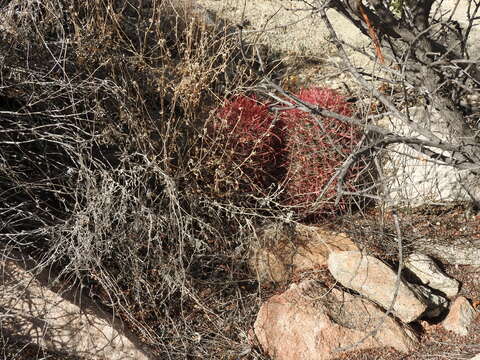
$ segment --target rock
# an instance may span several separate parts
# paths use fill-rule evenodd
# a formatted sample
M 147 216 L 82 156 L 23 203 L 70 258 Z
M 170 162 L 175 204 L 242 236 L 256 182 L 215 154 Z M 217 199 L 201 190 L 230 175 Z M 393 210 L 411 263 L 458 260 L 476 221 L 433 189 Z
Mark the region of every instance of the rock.
M 132 335 L 127 336 L 121 325 L 118 321 L 112 321 L 112 316 L 104 312 L 89 299 L 79 292 L 75 293 L 64 292 L 61 296 L 43 285 L 48 279 L 48 273 L 35 278 L 20 262 L 8 260 L 3 262 L 0 275 L 2 280 L 0 294 L 0 305 L 2 309 L 2 333 L 8 336 L 22 337 L 27 342 L 55 351 L 94 360 L 138 360 L 145 360 L 149 357 L 139 349 L 138 343 Z
M 254 325 L 255 334 L 264 351 L 277 360 L 324 360 L 339 357 L 338 350 L 355 344 L 362 339 L 382 321 L 384 321 L 376 333 L 354 347 L 355 350 L 382 347 L 392 347 L 401 352 L 407 353 L 413 351 L 417 345 L 417 340 L 415 335 L 409 328 L 403 327 L 391 317 L 385 317 L 383 311 L 379 307 L 365 299 L 360 298 L 336 289 L 329 289 L 320 283 L 310 280 L 297 284 L 292 284 L 287 291 L 279 295 L 274 296 L 262 305 Z
M 473 358 L 469 359 L 471 360 L 480 360 L 480 354 L 475 355 Z
M 425 254 L 419 253 L 413 253 L 407 257 L 404 263 L 405 267 L 413 273 L 423 284 L 428 286 L 433 289 L 439 290 L 447 296 L 452 297 L 457 295 L 459 290 L 459 283 L 458 281 L 447 276 L 443 272 L 433 260 Z
M 331 253 L 328 260 L 328 267 L 334 278 L 346 287 L 356 291 L 386 309 L 391 306 L 396 286 L 397 276 L 393 270 L 381 261 L 371 256 L 365 255 L 358 251 L 347 251 Z M 428 302 L 418 291 L 413 291 L 403 279 L 400 279 L 397 297 L 393 307 L 393 314 L 406 323 L 414 321 L 422 316 L 429 306 Z
M 420 239 L 414 243 L 414 247 L 418 250 L 440 259 L 446 263 L 454 265 L 467 265 L 480 266 L 480 240 L 476 239 L 454 239 L 448 244 L 439 244 L 429 239 Z
M 252 252 L 249 261 L 250 268 L 256 274 L 259 281 L 269 281 L 280 282 L 287 281 L 293 273 L 312 269 L 326 264 L 329 253 L 333 251 L 354 250 L 358 250 L 358 247 L 345 234 L 337 233 L 313 226 L 307 226 L 299 224 L 292 228 L 287 225 L 277 224 L 273 224 L 261 230 L 259 236 L 253 240 Z
M 461 296 L 454 301 L 452 305 L 449 313 L 442 323 L 442 325 L 445 329 L 453 332 L 459 335 L 464 336 L 468 335 L 469 328 L 472 322 L 477 316 L 477 312 L 476 311 L 465 297 Z
M 382 170 L 385 181 L 383 182 L 385 195 L 385 205 L 399 207 L 415 207 L 430 204 L 435 204 L 448 202 L 471 201 L 472 197 L 478 199 L 480 195 L 480 179 L 468 171 L 456 169 L 440 162 L 435 162 L 425 155 L 404 144 L 394 144 L 388 147 L 381 158 Z M 441 139 L 448 141 L 448 126 L 436 110 L 420 106 L 410 108 L 408 112 L 413 122 L 419 124 Z M 399 135 L 424 139 L 419 133 L 394 117 L 389 117 L 381 120 L 378 124 Z M 448 156 L 447 152 L 441 153 Z

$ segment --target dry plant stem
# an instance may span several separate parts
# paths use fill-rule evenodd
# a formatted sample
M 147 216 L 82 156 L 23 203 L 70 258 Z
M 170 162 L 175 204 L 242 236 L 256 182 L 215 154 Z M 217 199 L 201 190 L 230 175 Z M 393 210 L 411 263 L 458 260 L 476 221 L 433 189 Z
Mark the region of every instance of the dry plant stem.
M 439 110 L 445 120 L 449 131 L 452 135 L 450 141 L 458 142 L 464 146 L 464 151 L 474 161 L 478 161 L 478 153 L 475 140 L 471 130 L 463 125 L 463 119 L 459 111 L 455 109 L 453 99 L 439 91 L 445 79 L 452 80 L 447 68 L 431 66 L 433 56 L 442 56 L 451 59 L 461 59 L 469 56 L 463 46 L 459 48 L 456 44 L 458 40 L 439 41 L 433 37 L 435 34 L 425 32 L 434 22 L 429 17 L 433 2 L 432 0 L 420 2 L 410 2 L 405 6 L 408 11 L 405 18 L 397 20 L 382 0 L 374 0 L 372 4 L 376 13 L 367 9 L 370 19 L 374 19 L 375 27 L 383 31 L 388 41 L 384 42 L 384 47 L 390 50 L 398 63 L 402 63 L 400 56 L 406 52 L 401 48 L 405 45 L 409 46 L 414 59 L 408 63 L 408 71 L 404 74 L 415 86 L 424 91 L 424 95 L 430 99 L 435 108 Z M 331 6 L 352 20 L 357 27 L 364 31 L 358 22 L 354 20 L 355 14 L 351 7 L 346 5 L 348 0 L 330 0 Z M 480 73 L 476 68 L 467 66 L 469 75 L 477 82 L 480 78 Z M 476 12 L 468 16 L 469 26 L 474 24 Z M 468 38 L 457 33 L 461 38 L 461 42 L 466 43 Z M 449 90 L 454 93 L 456 89 Z
M 203 22 L 201 9 L 185 9 L 178 1 L 134 0 L 71 1 L 68 8 L 62 8 L 57 0 L 16 0 L 0 6 L 2 21 L 11 11 L 15 33 L 5 32 L 2 22 L 0 32 L 2 59 L 0 83 L 0 241 L 3 255 L 16 248 L 35 257 L 39 269 L 56 264 L 62 269 L 59 278 L 65 286 L 81 283 L 87 291 L 137 332 L 146 344 L 155 348 L 159 358 L 183 359 L 189 356 L 220 358 L 237 345 L 239 329 L 252 319 L 252 304 L 257 293 L 253 285 L 240 297 L 230 290 L 252 279 L 242 268 L 245 252 L 236 249 L 245 249 L 249 225 L 283 219 L 284 210 L 272 211 L 258 199 L 234 191 L 235 179 L 222 174 L 230 191 L 223 199 L 213 194 L 210 169 L 217 169 L 223 158 L 212 150 L 221 148 L 220 139 L 211 139 L 205 131 L 209 109 L 216 108 L 225 94 L 235 94 L 239 86 L 246 88 L 258 80 L 241 58 L 236 38 L 223 26 Z M 223 327 L 226 319 L 232 331 L 228 334 Z M 275 202 L 279 194 L 272 191 L 270 202 Z M 247 64 L 250 49 L 246 49 Z M 216 296 L 204 296 L 209 291 Z
M 343 189 L 343 181 L 345 176 L 350 168 L 362 155 L 379 150 L 391 144 L 400 143 L 406 144 L 420 152 L 429 156 L 433 160 L 452 164 L 452 159 L 431 150 L 427 147 L 441 148 L 443 150 L 454 152 L 461 151 L 461 146 L 435 141 L 428 141 L 420 139 L 416 137 L 407 137 L 395 135 L 382 128 L 368 124 L 366 125 L 361 120 L 340 115 L 324 109 L 320 109 L 299 99 L 272 82 L 268 79 L 264 79 L 264 84 L 274 89 L 284 97 L 293 102 L 288 102 L 270 92 L 265 93 L 281 103 L 313 114 L 332 117 L 355 125 L 362 126 L 366 129 L 382 135 L 381 139 L 369 144 L 362 146 L 361 145 L 366 139 L 364 138 L 357 148 L 345 161 L 330 179 L 312 206 L 314 212 L 321 204 L 321 200 L 325 194 L 330 185 L 338 178 L 336 202 L 342 195 L 365 196 L 373 198 L 378 198 L 377 196 L 368 194 L 368 190 L 372 190 L 378 187 L 378 184 L 356 192 L 345 192 Z M 480 169 L 476 164 L 457 164 L 456 167 L 460 168 L 469 169 L 475 171 Z M 322 124 L 321 119 L 316 118 L 319 124 Z
M 338 38 L 337 34 L 326 14 L 325 8 L 321 8 L 320 11 L 321 16 L 327 27 L 333 40 L 333 41 L 342 57 L 345 66 L 358 82 L 366 89 L 370 92 L 373 93 L 376 98 L 379 99 L 386 108 L 399 119 L 415 130 L 420 134 L 431 140 L 436 140 L 440 142 L 441 140 L 429 130 L 421 127 L 408 121 L 407 117 L 400 112 L 397 107 L 374 87 L 363 78 L 352 64 L 341 43 Z
M 350 196 L 361 195 L 380 200 L 378 196 L 369 194 L 376 188 L 380 185 L 376 184 L 372 186 L 361 190 L 356 192 L 352 192 L 344 191 L 345 178 L 347 174 L 349 169 L 354 165 L 361 155 L 367 153 L 371 147 L 362 145 L 367 141 L 367 137 L 368 136 L 364 135 L 357 145 L 355 150 L 350 154 L 341 166 L 332 177 L 332 180 L 324 187 L 326 188 L 331 185 L 332 182 L 335 177 L 338 177 L 338 181 L 336 186 L 337 192 L 335 203 L 337 207 L 342 196 L 346 195 Z
M 358 71 L 351 63 L 338 37 L 325 12 L 325 8 L 330 6 L 330 2 L 326 1 L 316 9 L 321 15 L 344 61 L 345 66 L 362 86 L 370 91 L 395 117 L 399 119 L 407 126 L 411 128 L 424 137 L 427 141 L 410 139 L 400 136 L 396 136 L 394 141 L 392 137 L 388 142 L 392 143 L 397 142 L 406 144 L 436 161 L 441 160 L 447 164 L 462 169 L 468 169 L 475 173 L 480 173 L 480 162 L 474 161 L 472 164 L 472 159 L 464 154 L 464 144 L 457 145 L 447 143 L 437 136 L 431 131 L 410 120 L 409 116 L 401 113 L 395 105 L 374 87 L 368 83 Z M 385 135 L 392 135 L 387 131 L 379 127 L 356 120 L 335 114 L 326 110 L 317 108 L 313 112 L 310 108 L 310 112 L 318 113 L 324 116 L 330 116 L 362 127 L 366 130 L 370 130 Z M 299 100 L 292 97 L 292 95 L 277 86 L 272 86 L 272 82 L 266 79 L 266 83 L 290 99 L 294 100 L 298 107 Z M 435 148 L 441 150 L 451 151 L 450 155 L 444 155 L 430 149 Z M 480 146 L 477 144 L 469 144 L 474 147 L 480 152 Z M 269 96 L 273 97 L 270 92 Z
M 321 201 L 326 192 L 333 182 L 338 178 L 336 203 L 341 195 L 370 197 L 378 200 L 378 196 L 368 194 L 368 191 L 376 189 L 380 186 L 381 182 L 367 188 L 354 192 L 345 192 L 343 189 L 343 180 L 349 169 L 365 154 L 374 152 L 386 147 L 388 145 L 399 143 L 405 144 L 427 155 L 434 161 L 441 161 L 447 164 L 451 164 L 460 169 L 468 169 L 473 172 L 480 171 L 480 167 L 475 164 L 453 164 L 452 159 L 448 157 L 431 150 L 429 147 L 438 148 L 452 152 L 461 151 L 461 146 L 435 141 L 422 140 L 417 137 L 408 137 L 392 134 L 384 128 L 368 124 L 366 125 L 361 120 L 348 117 L 314 106 L 303 101 L 282 88 L 267 78 L 262 81 L 266 88 L 271 87 L 283 96 L 283 98 L 277 96 L 271 92 L 264 92 L 269 96 L 290 108 L 295 107 L 303 111 L 322 116 L 332 117 L 362 127 L 366 130 L 382 135 L 380 139 L 372 143 L 361 146 L 365 138 L 336 171 L 328 181 L 312 206 L 313 212 L 321 206 Z M 322 119 L 316 117 L 317 122 L 321 125 Z M 288 98 L 291 102 L 284 100 L 284 98 Z
M 381 48 L 380 42 L 378 38 L 377 34 L 367 14 L 364 6 L 362 2 L 362 0 L 358 0 L 358 10 L 367 25 L 370 36 L 374 44 L 375 48 L 376 55 L 381 64 L 385 64 L 385 61 Z

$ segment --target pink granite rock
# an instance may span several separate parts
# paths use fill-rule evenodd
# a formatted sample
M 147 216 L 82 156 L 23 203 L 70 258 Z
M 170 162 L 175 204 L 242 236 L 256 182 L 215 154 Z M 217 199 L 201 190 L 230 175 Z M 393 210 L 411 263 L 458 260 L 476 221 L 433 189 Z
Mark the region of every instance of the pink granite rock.
M 335 289 L 329 289 L 317 282 L 310 280 L 298 284 L 294 284 L 284 293 L 274 296 L 262 305 L 258 314 L 254 327 L 255 334 L 264 351 L 277 360 L 325 360 L 337 357 L 342 349 L 351 350 L 385 347 L 392 347 L 399 351 L 406 353 L 414 350 L 417 345 L 416 335 L 408 328 L 403 326 L 392 318 L 384 316 L 384 312 L 377 306 L 369 301 Z M 377 326 L 381 322 L 378 332 L 362 341 L 365 336 Z
M 30 342 L 53 351 L 59 351 L 83 358 L 94 360 L 146 360 L 150 358 L 140 348 L 139 341 L 130 334 L 127 336 L 126 331 L 118 320 L 114 319 L 112 315 L 106 313 L 83 293 L 66 290 L 61 295 L 48 288 L 40 278 L 48 278 L 48 273 L 38 277 L 33 275 L 22 261 L 0 261 L 0 305 L 8 315 L 1 321 L 2 330 L 12 336 L 28 338 Z
M 445 329 L 453 332 L 459 335 L 464 336 L 468 335 L 469 328 L 472 322 L 476 317 L 477 313 L 468 300 L 465 297 L 461 296 L 455 300 L 451 306 L 449 313 L 442 323 L 442 325 Z

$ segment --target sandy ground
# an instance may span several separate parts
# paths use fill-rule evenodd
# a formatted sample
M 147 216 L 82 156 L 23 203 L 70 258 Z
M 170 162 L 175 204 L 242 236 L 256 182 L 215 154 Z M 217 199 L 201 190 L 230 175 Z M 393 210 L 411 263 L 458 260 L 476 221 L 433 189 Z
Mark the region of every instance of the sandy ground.
M 319 15 L 311 12 L 304 4 L 298 1 L 291 1 L 281 0 L 277 1 L 265 0 L 227 0 L 223 1 L 213 0 L 198 0 L 199 3 L 211 10 L 216 11 L 218 15 L 230 19 L 234 19 L 240 24 L 247 20 L 250 24 L 246 29 L 246 34 L 261 36 L 276 50 L 287 55 L 297 54 L 315 57 L 319 59 L 326 59 L 336 52 L 333 45 L 328 41 L 329 33 Z M 342 16 L 333 11 L 328 12 L 329 17 L 342 39 L 356 46 L 363 46 L 368 45 L 370 41 Z M 266 34 L 260 34 L 257 30 L 265 30 Z
M 333 65 L 340 62 L 336 47 L 329 41 L 330 35 L 319 14 L 311 11 L 304 1 L 280 0 L 196 0 L 199 4 L 215 13 L 220 17 L 226 19 L 243 26 L 243 36 L 262 44 L 267 44 L 290 68 L 288 72 L 298 82 L 297 86 L 312 85 L 328 86 L 334 88 L 356 88 L 355 82 L 342 71 L 338 71 Z M 373 60 L 375 55 L 370 38 L 364 35 L 345 18 L 333 10 L 329 10 L 327 14 L 340 39 L 353 46 L 362 49 L 373 58 L 362 55 L 350 48 L 346 49 L 352 63 L 356 66 L 380 75 Z M 453 0 L 443 0 L 441 9 L 433 9 L 439 14 L 455 8 L 452 18 L 465 27 L 467 16 L 469 0 Z M 475 58 L 480 56 L 480 25 L 473 28 L 470 45 L 472 49 L 471 55 Z M 448 20 L 445 15 L 443 19 Z
M 336 51 L 333 45 L 328 40 L 330 35 L 319 14 L 314 11 L 302 1 L 282 0 L 197 0 L 198 3 L 216 13 L 221 17 L 232 20 L 238 24 L 250 24 L 244 28 L 246 34 L 263 37 L 262 42 L 266 41 L 271 47 L 285 55 L 293 54 L 311 56 L 320 59 L 325 59 L 335 55 Z M 361 47 L 369 47 L 371 40 L 364 35 L 345 18 L 333 10 L 328 10 L 327 14 L 340 39 L 354 46 Z M 449 14 L 441 19 L 446 21 L 454 8 L 452 19 L 457 21 L 462 25 L 466 25 L 470 0 L 443 0 L 440 8 L 435 6 L 432 11 L 438 18 L 440 13 Z M 478 25 L 473 30 L 472 46 L 480 37 L 480 24 L 477 20 Z M 358 65 L 369 61 L 364 57 L 355 59 Z M 260 31 L 266 32 L 261 35 Z
M 297 86 L 310 85 L 321 85 L 333 88 L 342 88 L 344 83 L 351 88 L 356 86 L 353 80 L 343 72 L 333 66 L 340 62 L 335 45 L 329 41 L 330 34 L 319 15 L 314 13 L 301 1 L 273 0 L 197 0 L 199 4 L 216 13 L 220 18 L 229 19 L 235 23 L 244 25 L 243 35 L 256 43 L 265 44 L 282 59 L 287 66 L 289 75 L 298 82 Z M 370 45 L 371 41 L 341 15 L 332 10 L 327 13 L 330 20 L 337 31 L 337 35 L 343 40 L 357 47 L 365 48 L 366 52 L 374 56 L 374 52 Z M 373 64 L 368 57 L 361 55 L 350 49 L 346 49 L 355 65 L 364 68 L 372 68 Z

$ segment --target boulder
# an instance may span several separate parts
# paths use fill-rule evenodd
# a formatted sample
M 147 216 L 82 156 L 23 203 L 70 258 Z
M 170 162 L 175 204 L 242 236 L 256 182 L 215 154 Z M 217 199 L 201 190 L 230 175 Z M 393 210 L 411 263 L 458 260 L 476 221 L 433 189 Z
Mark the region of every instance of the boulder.
M 288 290 L 281 294 L 274 296 L 264 303 L 261 307 L 254 325 L 254 332 L 263 350 L 276 360 L 324 360 L 338 357 L 342 350 L 354 350 L 383 347 L 392 347 L 398 351 L 406 353 L 413 351 L 417 345 L 417 340 L 413 331 L 407 327 L 403 326 L 392 318 L 385 315 L 379 307 L 367 300 L 344 292 L 338 289 L 330 289 L 320 283 L 310 280 L 297 284 L 292 284 Z M 375 329 L 381 323 L 377 332 L 363 340 L 368 333 Z
M 477 316 L 477 312 L 466 298 L 460 295 L 453 303 L 450 309 L 449 313 L 442 323 L 442 325 L 445 329 L 453 332 L 459 335 L 463 336 L 467 336 L 472 322 Z
M 440 244 L 430 239 L 420 239 L 412 245 L 418 250 L 442 260 L 443 262 L 454 265 L 465 265 L 480 266 L 480 239 L 452 239 L 450 243 L 446 244 Z
M 309 226 L 298 224 L 293 226 L 278 224 L 274 224 L 260 230 L 258 235 L 252 241 L 252 249 L 249 261 L 250 268 L 261 282 L 267 281 L 280 282 L 286 281 L 296 272 L 313 269 L 326 264 L 330 252 L 349 250 L 358 250 L 358 247 L 345 234 L 333 232 L 316 226 Z
M 458 281 L 447 276 L 429 256 L 421 253 L 413 253 L 407 257 L 404 263 L 405 267 L 413 273 L 423 284 L 428 286 L 433 289 L 439 290 L 447 296 L 452 297 L 458 294 L 460 285 Z
M 388 266 L 374 257 L 365 255 L 358 251 L 346 251 L 342 252 L 331 253 L 328 260 L 328 267 L 334 278 L 344 286 L 356 291 L 386 309 L 390 308 L 396 287 L 397 277 L 396 273 Z M 400 279 L 397 296 L 393 305 L 393 314 L 406 323 L 414 321 L 421 317 L 425 311 L 429 308 L 429 301 L 424 297 L 418 291 L 414 291 L 403 279 Z
M 60 295 L 44 285 L 48 280 L 48 274 L 43 274 L 37 277 L 28 270 L 24 263 L 9 260 L 3 262 L 0 272 L 1 281 L 0 304 L 3 313 L 1 322 L 2 332 L 5 336 L 17 337 L 41 347 L 83 358 L 95 360 L 109 359 L 114 360 L 145 360 L 149 358 L 139 347 L 139 341 L 125 331 L 121 323 L 105 312 L 79 291 L 75 292 L 67 291 Z
M 385 179 L 383 186 L 383 191 L 386 195 L 385 205 L 399 207 L 414 207 L 431 204 L 448 203 L 462 201 L 471 201 L 472 197 L 478 199 L 480 195 L 480 179 L 468 171 L 456 169 L 439 161 L 434 161 L 425 155 L 404 144 L 391 144 L 381 156 L 382 172 Z M 427 129 L 442 140 L 449 141 L 448 126 L 435 109 L 418 106 L 408 109 L 408 113 L 413 123 Z M 424 139 L 418 132 L 394 117 L 386 117 L 378 122 L 379 125 L 399 135 Z M 442 155 L 449 155 L 445 150 Z

